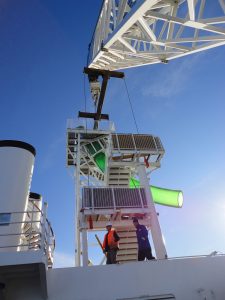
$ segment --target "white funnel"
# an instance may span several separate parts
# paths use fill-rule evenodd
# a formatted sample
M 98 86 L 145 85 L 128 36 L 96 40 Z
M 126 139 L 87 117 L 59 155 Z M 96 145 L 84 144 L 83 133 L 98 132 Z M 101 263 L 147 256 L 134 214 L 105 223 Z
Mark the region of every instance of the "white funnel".
M 22 223 L 25 218 L 25 213 L 22 213 L 27 210 L 30 186 L 33 170 L 34 160 L 36 152 L 33 146 L 24 142 L 12 140 L 0 140 L 0 236 L 1 234 L 0 243 L 0 251 L 13 251 L 17 250 L 21 240 L 20 232 L 21 233 L 23 225 Z

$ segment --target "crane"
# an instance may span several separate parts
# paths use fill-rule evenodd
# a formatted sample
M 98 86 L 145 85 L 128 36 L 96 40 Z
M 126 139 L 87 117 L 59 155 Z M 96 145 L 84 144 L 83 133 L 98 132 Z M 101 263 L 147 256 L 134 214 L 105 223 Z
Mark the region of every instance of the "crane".
M 85 73 L 95 75 L 89 78 L 92 97 L 95 103 L 97 114 L 80 113 L 79 116 L 84 117 L 94 118 L 95 122 L 95 128 L 98 128 L 98 122 L 102 119 L 108 119 L 108 115 L 101 115 L 101 111 L 108 79 L 112 76 L 114 77 L 123 78 L 124 74 L 114 72 L 117 70 L 159 63 L 167 64 L 170 60 L 202 51 L 221 46 L 225 44 L 225 0 L 214 0 L 212 10 L 212 1 L 200 0 L 104 0 L 101 9 L 91 42 L 89 45 L 88 64 L 89 72 L 85 68 Z M 98 78 L 100 74 L 103 79 L 101 87 Z
M 122 263 L 137 259 L 137 245 L 135 233 L 132 222 L 132 217 L 137 217 L 151 232 L 157 259 L 167 259 L 167 253 L 154 203 L 177 207 L 181 207 L 183 202 L 182 192 L 158 188 L 159 197 L 155 197 L 153 187 L 149 185 L 149 178 L 152 171 L 160 167 L 160 163 L 165 151 L 159 137 L 147 134 L 136 134 L 116 133 L 113 125 L 106 129 L 101 128 L 100 120 L 109 120 L 108 114 L 102 114 L 103 103 L 109 77 L 124 78 L 124 73 L 117 70 L 159 63 L 165 64 L 173 59 L 223 45 L 225 44 L 225 0 L 213 0 L 215 10 L 211 9 L 212 1 L 200 0 L 104 0 L 101 9 L 94 33 L 89 47 L 88 64 L 84 71 L 88 76 L 95 107 L 95 112 L 79 112 L 78 116 L 82 118 L 92 118 L 94 122 L 94 127 L 90 129 L 87 125 L 75 127 L 69 125 L 67 131 L 67 166 L 75 166 L 76 204 L 76 265 L 81 265 L 81 255 L 84 267 L 88 265 L 88 241 L 87 234 L 89 230 L 103 231 L 105 227 L 106 221 L 111 221 L 121 235 L 123 247 L 120 251 L 118 261 Z M 103 78 L 99 82 L 99 77 Z
M 158 63 L 168 63 L 170 60 L 216 47 L 220 46 L 225 44 L 225 0 L 213 0 L 215 1 L 200 0 L 104 0 L 102 6 L 94 33 L 89 48 L 89 67 L 98 69 L 113 70 L 123 69 Z M 212 10 L 212 5 L 217 8 Z

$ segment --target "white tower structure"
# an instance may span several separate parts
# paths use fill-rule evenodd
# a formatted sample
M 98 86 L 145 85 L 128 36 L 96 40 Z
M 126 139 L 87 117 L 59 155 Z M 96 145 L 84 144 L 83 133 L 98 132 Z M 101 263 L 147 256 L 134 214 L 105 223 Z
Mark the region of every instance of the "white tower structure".
M 159 137 L 147 134 L 123 134 L 116 133 L 112 130 L 92 129 L 76 127 L 78 128 L 68 128 L 67 133 L 67 166 L 75 166 L 76 202 L 76 264 L 81 265 L 81 252 L 83 259 L 83 266 L 88 264 L 88 256 L 87 233 L 90 230 L 105 230 L 106 221 L 111 221 L 121 238 L 120 243 L 120 250 L 117 257 L 119 262 L 123 262 L 137 260 L 137 242 L 135 229 L 131 218 L 135 217 L 139 218 L 141 223 L 147 226 L 151 231 L 157 257 L 162 259 L 167 257 L 157 216 L 149 187 L 149 182 L 146 171 L 152 171 L 160 166 L 160 161 L 164 153 L 164 149 Z M 140 179 L 140 187 L 134 188 L 130 188 L 130 182 L 134 177 Z M 149 164 L 148 168 L 145 166 Z

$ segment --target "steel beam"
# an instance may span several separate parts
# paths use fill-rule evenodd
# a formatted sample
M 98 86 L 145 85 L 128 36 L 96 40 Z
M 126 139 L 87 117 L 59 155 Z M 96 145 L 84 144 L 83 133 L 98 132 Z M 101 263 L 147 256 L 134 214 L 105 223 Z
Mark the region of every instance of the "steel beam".
M 127 68 L 156 63 L 160 63 L 164 60 L 168 61 L 175 58 L 186 55 L 216 47 L 223 45 L 223 43 L 218 43 L 219 39 L 221 42 L 225 36 L 225 29 L 222 24 L 225 24 L 225 0 L 205 1 L 207 0 L 169 0 L 165 1 L 159 0 L 136 0 L 132 1 L 126 0 L 111 1 L 105 0 L 103 6 L 95 31 L 91 56 L 89 66 L 97 69 L 114 70 Z M 214 15 L 217 10 L 213 7 L 218 8 L 218 3 L 221 8 L 220 14 Z M 204 17 L 206 10 L 212 13 L 205 18 Z M 214 39 L 212 33 L 218 35 L 218 40 Z M 188 46 L 181 44 L 185 39 Z M 168 48 L 173 49 L 173 52 L 168 53 Z M 155 56 L 155 50 L 160 52 Z M 148 57 L 143 60 L 143 55 Z M 169 43 L 173 39 L 173 45 Z M 193 40 L 191 43 L 186 40 Z M 204 33 L 204 39 L 202 38 Z

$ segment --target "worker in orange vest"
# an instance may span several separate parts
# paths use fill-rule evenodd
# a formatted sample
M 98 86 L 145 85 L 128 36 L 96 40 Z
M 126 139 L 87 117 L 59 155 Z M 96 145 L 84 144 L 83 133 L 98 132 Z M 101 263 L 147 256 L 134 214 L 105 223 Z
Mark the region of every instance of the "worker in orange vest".
M 107 254 L 107 259 L 106 264 L 116 264 L 116 259 L 117 251 L 119 250 L 119 246 L 118 242 L 120 239 L 115 229 L 112 229 L 112 225 L 109 221 L 106 225 L 107 233 L 105 234 L 104 241 L 102 246 L 103 250 L 103 252 Z

